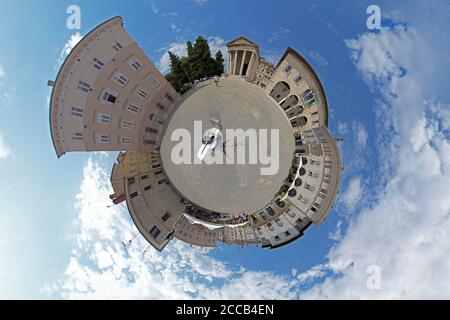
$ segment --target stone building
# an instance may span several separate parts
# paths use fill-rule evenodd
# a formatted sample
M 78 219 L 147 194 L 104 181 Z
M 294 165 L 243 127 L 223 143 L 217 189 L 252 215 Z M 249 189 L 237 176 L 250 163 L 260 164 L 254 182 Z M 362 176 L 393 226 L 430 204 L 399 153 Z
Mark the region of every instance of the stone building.
M 239 37 L 227 43 L 228 53 L 228 75 L 235 75 L 244 77 L 250 81 L 254 79 L 257 71 L 260 58 L 258 45 L 252 41 L 244 37 Z
M 50 104 L 50 125 L 53 144 L 58 158 L 69 151 L 96 151 L 153 150 L 160 139 L 161 130 L 171 105 L 179 95 L 170 85 L 124 28 L 121 17 L 115 17 L 98 26 L 82 38 L 65 60 L 58 73 L 55 81 L 48 82 L 53 86 Z
M 121 17 L 115 17 L 101 24 L 90 32 L 75 46 L 62 65 L 55 80 L 48 83 L 53 87 L 50 104 L 50 129 L 57 157 L 72 151 L 120 151 L 111 172 L 112 202 L 118 205 L 125 203 L 136 228 L 155 249 L 161 250 L 174 238 L 200 247 L 213 247 L 220 243 L 234 245 L 256 245 L 269 248 L 276 248 L 288 244 L 302 236 L 309 226 L 320 224 L 326 217 L 338 193 L 341 168 L 339 150 L 328 129 L 328 106 L 324 90 L 316 73 L 306 60 L 292 48 L 288 48 L 275 66 L 260 56 L 259 45 L 243 36 L 228 42 L 228 77 L 215 86 L 207 81 L 181 96 L 171 86 L 126 31 Z M 194 132 L 192 122 L 199 119 L 209 124 L 212 117 L 220 119 L 222 127 L 258 128 L 277 129 L 283 134 L 283 142 L 279 149 L 280 169 L 275 176 L 263 177 L 249 166 L 233 165 L 226 167 L 193 167 L 187 163 L 184 168 L 171 163 L 173 131 L 180 128 L 189 134 Z M 224 141 L 218 151 L 227 156 L 227 145 Z
M 254 79 L 251 81 L 253 82 L 257 85 L 263 88 L 266 88 L 270 82 L 274 73 L 275 69 L 274 65 L 266 60 L 266 59 L 261 57 L 259 63 Z

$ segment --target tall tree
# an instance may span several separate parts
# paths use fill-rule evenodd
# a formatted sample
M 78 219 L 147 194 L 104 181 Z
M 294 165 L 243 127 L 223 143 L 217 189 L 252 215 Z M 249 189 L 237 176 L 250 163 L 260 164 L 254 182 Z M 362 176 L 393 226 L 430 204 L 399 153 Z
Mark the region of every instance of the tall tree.
M 206 76 L 210 76 L 214 74 L 214 59 L 212 59 L 210 50 L 209 45 L 206 39 L 199 35 L 195 41 L 194 45 L 192 49 L 192 54 L 189 58 L 189 60 L 192 72 L 192 77 L 195 79 L 200 79 Z
M 215 55 L 214 74 L 219 76 L 223 74 L 224 72 L 224 61 L 223 56 L 221 50 L 218 50 Z
M 168 76 L 170 82 L 176 91 L 180 91 L 181 87 L 186 83 L 190 83 L 189 78 L 186 70 L 187 60 L 186 58 L 181 58 L 181 59 L 175 54 L 170 51 L 168 52 L 171 63 L 171 70 L 169 78 Z

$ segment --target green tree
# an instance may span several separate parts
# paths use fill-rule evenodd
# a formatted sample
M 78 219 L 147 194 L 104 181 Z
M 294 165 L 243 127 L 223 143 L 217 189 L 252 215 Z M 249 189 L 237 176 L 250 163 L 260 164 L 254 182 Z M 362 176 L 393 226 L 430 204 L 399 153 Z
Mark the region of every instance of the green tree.
M 200 79 L 204 77 L 213 75 L 215 67 L 215 62 L 211 55 L 209 45 L 206 39 L 201 36 L 198 36 L 191 50 L 191 54 L 188 59 L 190 64 L 192 77 L 194 79 Z
M 214 67 L 214 74 L 219 76 L 223 74 L 224 72 L 224 61 L 223 56 L 221 50 L 218 50 L 215 55 Z
M 166 75 L 166 79 L 171 83 L 175 90 L 179 92 L 183 85 L 190 82 L 189 77 L 186 70 L 187 64 L 187 57 L 180 58 L 175 54 L 170 51 L 168 52 L 171 63 L 171 69 L 170 74 Z

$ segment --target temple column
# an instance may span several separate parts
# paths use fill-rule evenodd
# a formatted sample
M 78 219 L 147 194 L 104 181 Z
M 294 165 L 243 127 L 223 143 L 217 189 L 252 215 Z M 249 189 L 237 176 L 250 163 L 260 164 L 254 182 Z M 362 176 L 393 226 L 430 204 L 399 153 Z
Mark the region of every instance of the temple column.
M 247 52 L 246 50 L 243 50 L 242 58 L 240 68 L 239 74 L 240 76 L 244 76 L 243 74 L 243 70 L 246 56 Z
M 234 68 L 234 70 L 233 74 L 237 75 L 238 73 L 238 69 L 237 71 L 238 66 L 239 52 L 239 50 L 235 50 Z
M 249 64 L 248 68 L 247 69 L 246 76 L 250 76 L 251 75 L 250 73 L 252 69 L 251 69 L 253 66 L 255 58 L 256 60 L 256 55 L 252 52 L 254 51 L 250 51 L 251 53 Z M 248 79 L 251 81 L 253 81 L 253 79 Z

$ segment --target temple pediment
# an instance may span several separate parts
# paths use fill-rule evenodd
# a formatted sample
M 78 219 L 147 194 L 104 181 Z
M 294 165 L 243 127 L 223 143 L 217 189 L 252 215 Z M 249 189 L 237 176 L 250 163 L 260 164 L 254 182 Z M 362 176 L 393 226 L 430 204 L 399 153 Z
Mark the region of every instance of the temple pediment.
M 242 36 L 241 36 L 227 43 L 227 46 L 251 46 L 257 48 L 258 48 L 258 45 L 254 42 Z

